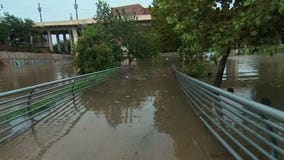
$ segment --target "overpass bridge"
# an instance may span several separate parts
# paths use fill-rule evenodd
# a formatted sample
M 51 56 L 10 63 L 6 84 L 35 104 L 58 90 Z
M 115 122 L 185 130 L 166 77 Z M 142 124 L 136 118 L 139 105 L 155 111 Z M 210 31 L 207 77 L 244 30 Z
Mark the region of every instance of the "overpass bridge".
M 122 68 L 115 68 L 38 85 L 6 92 L 0 94 L 0 153 L 1 159 L 51 159 L 55 160 L 74 159 L 188 159 L 204 160 L 211 159 L 217 160 L 230 159 L 266 159 L 277 160 L 284 159 L 284 112 L 256 102 L 242 98 L 188 76 L 179 71 L 176 67 L 165 64 L 165 66 L 159 67 L 154 70 L 147 65 L 143 68 L 137 67 L 136 73 L 140 71 L 140 75 L 127 72 Z M 121 74 L 124 76 L 114 77 Z
M 93 19 L 81 19 L 77 20 L 72 20 L 60 21 L 42 22 L 38 22 L 34 24 L 34 27 L 39 29 L 40 30 L 42 35 L 47 37 L 48 43 L 47 47 L 48 46 L 51 52 L 54 52 L 52 35 L 56 35 L 56 40 L 57 48 L 58 52 L 64 52 L 62 51 L 64 50 L 67 54 L 68 53 L 70 52 L 70 48 L 68 46 L 67 40 L 68 38 L 71 43 L 72 44 L 77 43 L 78 40 L 81 35 L 82 30 L 84 30 L 88 25 L 92 25 L 96 23 L 97 22 Z M 149 25 L 151 21 L 151 15 L 147 14 L 149 15 L 137 15 L 137 19 L 139 24 L 142 25 Z M 62 49 L 60 42 L 59 44 L 61 38 L 63 38 L 64 45 L 64 49 Z

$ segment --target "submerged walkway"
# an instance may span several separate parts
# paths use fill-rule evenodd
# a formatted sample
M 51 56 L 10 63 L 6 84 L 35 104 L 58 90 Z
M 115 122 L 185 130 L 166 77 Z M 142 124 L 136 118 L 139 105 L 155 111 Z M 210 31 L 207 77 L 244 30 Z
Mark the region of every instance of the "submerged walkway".
M 125 74 L 118 78 L 113 79 L 108 82 L 88 90 L 81 100 L 82 104 L 77 107 L 84 108 L 79 112 L 77 109 L 69 108 L 39 123 L 25 133 L 10 141 L 0 145 L 0 154 L 1 160 L 29 159 L 50 160 L 112 160 L 116 159 L 121 160 L 145 160 L 186 160 L 190 159 L 195 160 L 214 160 L 233 159 L 230 155 L 194 114 L 186 100 L 178 84 L 170 67 L 170 62 L 165 62 L 160 65 L 147 64 L 136 66 L 136 69 Z

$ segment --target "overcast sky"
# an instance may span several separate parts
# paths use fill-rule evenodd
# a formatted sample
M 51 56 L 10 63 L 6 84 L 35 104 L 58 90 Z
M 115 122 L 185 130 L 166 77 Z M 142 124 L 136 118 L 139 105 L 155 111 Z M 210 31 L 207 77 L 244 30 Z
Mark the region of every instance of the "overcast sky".
M 74 0 L 0 0 L 0 4 L 3 4 L 3 9 L 1 9 L 0 14 L 2 16 L 4 12 L 8 12 L 18 17 L 29 18 L 35 21 L 35 22 L 40 21 L 39 16 L 38 10 L 37 8 L 38 2 L 41 4 L 43 21 L 47 21 L 66 20 L 70 19 L 70 12 L 75 19 Z M 95 4 L 98 0 L 77 0 L 77 4 L 79 5 L 78 9 L 79 19 L 92 18 L 96 12 L 95 8 Z M 139 3 L 145 7 L 148 7 L 152 2 L 152 0 L 106 0 L 110 5 L 112 7 L 120 6 Z

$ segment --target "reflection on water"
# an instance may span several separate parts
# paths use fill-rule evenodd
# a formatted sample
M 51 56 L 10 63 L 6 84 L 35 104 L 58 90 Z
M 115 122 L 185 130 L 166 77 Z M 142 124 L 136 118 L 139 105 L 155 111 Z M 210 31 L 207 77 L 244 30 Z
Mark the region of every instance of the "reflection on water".
M 82 115 L 85 111 L 85 109 L 82 105 L 81 99 L 79 96 L 76 104 L 72 103 L 71 105 L 66 105 L 55 110 L 48 111 L 50 113 L 49 117 L 44 119 L 22 134 L 11 140 L 5 143 L 0 143 L 0 154 L 1 160 L 23 160 L 38 159 L 37 157 L 44 153 L 46 148 L 54 143 L 59 140 L 70 132 L 70 131 L 78 121 Z M 18 128 L 22 130 L 24 128 Z
M 73 64 L 69 62 L 67 63 L 60 63 L 54 64 L 56 63 L 42 64 L 29 65 L 21 66 L 0 66 L 0 92 L 21 88 L 29 86 L 46 82 L 64 78 L 69 77 L 74 75 L 74 71 L 72 65 Z
M 231 87 L 235 88 L 236 94 L 246 98 L 254 100 L 260 102 L 261 99 L 265 97 L 270 98 L 272 102 L 272 106 L 284 110 L 284 54 L 280 54 L 273 56 L 242 56 L 230 57 L 228 61 L 223 80 L 223 88 Z
M 84 96 L 84 104 L 88 111 L 82 117 L 69 134 L 47 149 L 45 153 L 39 159 L 65 160 L 70 159 L 96 159 L 100 160 L 123 159 L 135 159 L 139 160 L 150 159 L 155 159 L 172 160 L 179 159 L 183 160 L 192 159 L 198 160 L 215 159 L 232 159 L 222 146 L 202 124 L 200 120 L 193 114 L 191 109 L 185 99 L 175 79 L 170 67 L 171 62 L 166 62 L 162 65 L 147 63 L 143 65 L 137 65 L 135 69 L 124 74 L 120 78 L 114 79 L 102 85 L 90 89 Z
M 176 59 L 168 61 L 162 61 L 160 64 L 150 63 L 137 64 L 135 69 L 129 70 L 119 77 L 89 89 L 82 97 L 82 105 L 87 111 L 82 114 L 75 112 L 73 114 L 78 116 L 70 116 L 58 115 L 50 120 L 44 121 L 40 124 L 36 125 L 35 129 L 30 131 L 3 145 L 0 145 L 0 157 L 4 159 L 21 159 L 64 160 L 75 160 L 79 159 L 90 160 L 134 159 L 139 160 L 149 159 L 154 160 L 189 160 L 187 159 L 202 160 L 212 159 L 216 160 L 233 159 L 212 134 L 207 130 L 199 119 L 194 115 L 181 90 L 178 85 L 170 66 Z M 77 120 L 70 121 L 71 117 Z M 25 147 L 24 151 L 20 150 Z

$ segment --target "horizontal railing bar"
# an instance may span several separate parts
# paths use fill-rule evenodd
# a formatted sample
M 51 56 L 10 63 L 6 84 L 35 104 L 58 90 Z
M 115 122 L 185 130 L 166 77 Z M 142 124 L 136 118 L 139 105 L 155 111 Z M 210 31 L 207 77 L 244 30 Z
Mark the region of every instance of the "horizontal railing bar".
M 40 92 L 28 93 L 20 98 L 21 99 L 25 99 L 25 101 L 23 101 L 9 105 L 4 107 L 0 107 L 0 111 L 4 110 L 9 109 L 20 104 L 26 103 L 30 101 L 31 100 L 33 99 L 28 100 L 30 99 L 27 98 L 34 96 L 35 95 L 41 94 L 43 92 L 50 91 L 49 90 L 61 88 L 69 84 L 64 85 L 66 84 L 62 85 L 61 85 L 50 88 L 52 89 L 40 90 Z M 17 98 L 15 99 L 11 99 L 7 101 L 3 102 L 3 104 L 11 103 L 12 102 L 19 101 L 19 99 Z M 70 82 L 69 86 L 71 84 Z M 2 105 L 1 103 L 0 106 Z M 49 93 L 51 92 L 47 92 Z
M 37 88 L 44 87 L 55 84 L 63 82 L 70 80 L 82 78 L 87 76 L 94 75 L 101 73 L 108 73 L 110 71 L 117 70 L 121 68 L 119 67 L 115 67 L 117 68 L 113 68 L 109 69 L 96 72 L 82 75 L 74 77 L 67 78 L 59 80 L 48 82 L 32 86 L 18 89 L 5 92 L 1 93 L 0 92 L 0 97 L 3 97 L 9 95 L 15 94 L 26 91 L 32 90 Z
M 257 123 L 240 114 L 236 114 L 238 113 L 234 112 L 230 109 L 227 109 L 229 108 L 223 106 L 222 109 L 224 108 L 225 109 L 231 113 L 232 114 L 236 116 L 238 116 L 238 118 L 240 118 L 246 122 L 247 122 L 252 125 L 256 127 L 258 129 L 275 138 L 278 140 L 280 140 L 283 144 L 284 142 L 284 138 L 273 132 L 269 131 L 265 128 L 262 127 L 264 126 L 261 126 Z M 205 98 L 209 98 L 212 102 L 213 101 L 218 104 L 223 105 L 221 104 L 211 97 L 208 97 L 207 95 L 203 95 L 207 97 Z M 205 99 L 204 101 L 205 101 L 211 106 L 215 108 L 215 106 L 212 105 L 214 104 L 209 103 L 208 100 Z M 237 123 L 236 119 L 235 121 L 234 119 L 233 121 Z M 218 109 L 218 110 L 220 109 L 216 107 Z
M 190 77 L 179 71 L 173 66 L 177 78 L 183 91 L 189 102 L 193 104 L 198 110 L 193 110 L 203 122 L 206 126 L 206 123 L 213 131 L 217 133 L 203 117 L 204 115 L 209 120 L 236 145 L 244 151 L 251 159 L 259 159 L 241 143 L 248 143 L 258 152 L 259 152 L 269 159 L 277 160 L 278 154 L 284 155 L 283 144 L 284 140 L 283 136 L 284 130 L 283 126 L 284 112 L 277 109 L 248 100 L 240 98 L 233 94 L 220 89 L 195 79 Z M 231 129 L 232 133 L 226 131 L 226 129 L 220 126 L 221 124 L 226 126 Z M 236 140 L 232 134 L 235 133 L 237 137 L 243 139 L 244 142 Z M 241 127 L 249 135 L 247 136 L 235 126 Z M 231 153 L 230 148 L 224 147 Z M 265 114 L 266 118 L 260 116 Z M 213 117 L 217 118 L 215 121 Z M 271 153 L 268 152 L 269 148 Z M 217 119 L 220 123 L 217 123 Z M 236 152 L 232 147 L 232 149 Z
M 52 99 L 58 97 L 60 95 L 70 93 L 68 94 L 72 94 L 73 93 L 68 90 L 65 91 L 60 93 L 58 93 L 53 95 L 47 99 L 48 98 L 44 99 L 40 99 L 40 101 L 38 101 L 30 105 L 36 105 L 48 100 L 49 100 L 50 100 L 48 103 L 46 104 L 46 103 L 42 105 L 39 106 L 43 107 L 41 106 L 46 106 L 48 104 L 53 103 L 54 103 L 55 100 L 51 100 L 50 99 Z M 21 110 L 26 109 L 30 106 L 29 105 L 25 105 L 27 106 L 24 106 L 20 108 L 18 108 L 9 112 L 4 113 L 0 115 L 0 119 L 2 117 L 4 117 L 17 112 Z M 0 126 L 4 124 L 1 121 Z M 36 107 L 34 108 L 38 108 L 40 107 Z
M 250 111 L 245 109 L 246 108 L 241 107 L 237 107 L 237 108 L 230 103 L 226 102 L 228 101 L 222 101 L 229 105 L 237 109 L 242 111 L 243 112 L 247 115 L 249 115 L 254 118 L 261 122 L 274 128 L 284 133 L 284 129 L 283 126 L 280 125 L 267 120 L 261 117 L 261 116 Z M 211 95 L 212 96 L 217 99 L 221 97 L 216 96 L 216 94 L 214 94 L 201 87 L 200 89 L 205 92 Z M 191 84 L 196 85 L 198 84 L 196 84 L 190 82 Z M 214 101 L 216 101 L 215 99 Z
M 221 118 L 218 116 L 214 117 L 217 118 L 222 121 L 222 122 L 226 124 L 240 136 L 249 143 L 253 146 L 259 151 L 267 157 L 271 159 L 276 160 L 276 159 L 269 154 L 262 148 L 257 144 L 252 141 L 246 136 L 245 136 L 229 124 Z M 208 114 L 198 107 L 201 112 L 208 118 L 210 119 L 210 116 Z M 205 106 L 206 110 L 207 110 L 213 114 L 216 114 L 214 113 L 209 109 L 206 107 Z M 217 128 L 218 126 L 220 127 L 222 126 L 218 125 L 217 124 Z M 194 97 L 196 96 L 191 95 Z
M 31 116 L 25 116 L 28 117 L 27 119 L 16 124 L 7 128 L 4 128 L 6 129 L 0 131 L 0 134 L 2 134 L 7 131 L 8 131 L 13 128 L 27 121 L 31 120 L 31 118 L 33 118 L 38 115 L 38 113 L 41 113 L 39 112 L 35 114 Z M 61 107 L 65 105 L 65 103 L 69 101 L 71 99 L 72 99 L 72 95 L 71 97 L 70 95 L 71 98 L 64 100 L 63 102 L 58 105 L 61 106 Z M 16 118 L 16 119 L 24 116 L 33 111 L 35 110 L 31 110 L 22 115 Z M 44 109 L 47 110 L 52 108 L 46 108 L 48 109 Z
M 81 103 L 77 95 L 82 95 L 82 92 L 88 88 L 97 84 L 104 82 L 109 79 L 111 75 L 115 75 L 115 73 L 120 70 L 120 66 L 115 68 L 109 69 L 97 72 L 87 74 L 79 76 L 48 82 L 41 84 L 24 88 L 14 90 L 2 93 L 0 93 L 0 99 L 5 100 L 0 103 L 5 107 L 0 107 L 0 111 L 7 111 L 2 113 L 0 116 L 3 120 L 0 124 L 2 126 L 20 117 L 24 117 L 24 120 L 8 126 L 1 130 L 0 131 L 0 135 L 2 135 L 6 132 L 28 121 L 32 120 L 32 125 L 38 121 L 33 121 L 33 118 L 37 118 L 37 116 L 42 115 L 38 117 L 41 120 L 47 117 L 56 111 L 60 110 L 64 111 L 66 107 L 61 110 L 62 106 L 70 105 L 74 105 Z M 77 107 L 75 106 L 73 110 L 80 112 L 85 108 L 81 105 Z M 0 139 L 0 143 L 4 141 L 4 139 L 10 138 L 16 134 L 20 131 L 16 131 L 17 133 L 11 133 L 11 136 L 7 136 L 7 138 Z M 25 93 L 27 95 L 20 95 Z M 9 106 L 5 105 L 6 104 L 10 104 Z M 6 121 L 5 118 L 9 118 Z M 58 115 L 56 112 L 55 116 Z M 10 111 L 7 109 L 12 109 Z M 16 95 L 19 95 L 17 98 Z
M 265 138 L 261 136 L 254 131 L 248 127 L 237 121 L 234 122 L 236 123 L 249 132 L 263 142 L 273 149 L 277 150 L 279 152 L 283 155 L 284 155 L 284 151 L 280 148 L 274 144 L 273 144 L 265 139 Z M 215 108 L 215 109 L 222 113 L 224 115 L 225 113 L 220 108 L 216 107 Z M 206 106 L 203 107 L 207 108 L 205 109 L 212 113 L 212 111 Z M 228 123 L 223 119 L 225 121 L 222 122 L 226 122 L 227 126 L 228 124 L 231 129 L 232 124 L 231 126 L 229 123 Z M 205 99 L 204 100 L 206 103 L 212 105 L 207 101 L 209 100 Z M 228 118 L 233 121 L 232 117 L 227 116 L 227 118 Z M 221 119 L 223 118 L 218 117 L 217 118 Z M 200 91 L 195 91 L 198 92 Z M 240 134 L 242 134 L 241 132 Z
M 250 152 L 250 151 L 231 135 L 223 128 L 218 125 L 217 124 L 214 120 L 211 119 L 210 121 L 221 130 L 222 130 L 222 132 L 238 146 L 248 155 L 249 155 L 252 159 L 257 160 L 259 159 L 255 157 L 255 155 Z M 194 104 L 193 104 L 193 100 L 189 97 L 188 93 L 185 90 L 183 85 L 182 88 L 182 89 L 188 99 L 191 99 L 188 102 L 192 104 L 196 106 L 198 105 L 194 102 Z M 198 115 L 201 115 L 196 113 L 197 112 L 195 108 L 196 107 L 192 107 L 193 109 L 197 115 L 203 122 L 203 124 L 205 120 L 200 116 Z M 208 128 L 207 125 L 206 127 Z
M 26 116 L 30 118 L 31 117 L 33 116 L 27 116 L 28 114 L 45 106 L 43 105 L 39 106 L 41 107 L 37 107 L 30 110 L 27 110 L 27 112 L 25 112 L 17 116 L 10 118 L 10 119 L 0 123 L 0 127 L 1 126 L 5 124 L 9 123 L 9 122 L 21 117 Z M 67 101 L 68 101 L 74 97 L 71 95 L 68 96 L 70 97 L 66 98 L 67 99 L 63 101 L 59 104 L 62 104 Z M 1 134 L 3 133 L 1 129 L 0 134 Z M 52 108 L 53 107 L 48 107 L 48 109 Z M 12 128 L 16 127 L 14 126 L 16 125 L 12 126 Z
M 15 135 L 11 134 L 7 136 L 1 139 L 0 138 L 0 143 L 1 143 L 7 140 L 8 139 L 13 137 Z M 69 103 L 65 104 L 61 105 L 63 106 L 58 106 L 58 108 L 62 108 L 64 106 L 68 104 Z M 27 120 L 21 123 L 21 124 L 25 122 L 29 121 L 31 119 L 27 119 Z M 11 128 L 9 129 L 11 129 L 17 126 L 14 126 Z M 25 129 L 23 130 L 25 130 L 29 129 L 27 128 Z M 19 126 L 17 125 L 21 125 L 20 124 L 16 125 Z M 20 133 L 22 133 L 21 131 Z M 46 118 L 46 117 L 45 116 L 45 118 Z M 44 118 L 43 117 L 43 119 L 44 119 Z
M 3 104 L 4 104 L 18 100 L 18 99 L 27 98 L 30 96 L 36 95 L 42 92 L 46 91 L 51 90 L 51 89 L 46 89 L 48 90 L 43 90 L 39 92 L 31 93 L 33 94 L 28 93 L 27 95 L 19 97 L 20 98 L 13 99 L 5 102 L 1 102 L 0 105 L 1 106 Z M 68 83 L 64 84 L 64 83 L 58 86 L 56 86 L 53 88 L 51 88 L 53 89 L 57 87 L 63 87 L 67 85 L 71 85 L 72 84 L 71 80 L 70 83 Z M 0 112 L 2 110 L 3 110 L 13 107 L 13 105 L 8 106 L 3 108 L 4 107 L 0 107 Z M 28 102 L 28 100 L 27 100 L 24 102 L 23 103 Z M 21 103 L 17 103 L 20 104 L 21 104 Z M 73 78 L 72 80 L 74 80 Z
M 96 85 L 96 84 L 101 83 L 102 80 L 98 80 L 98 82 L 97 79 L 94 83 L 94 84 L 87 85 L 84 87 L 79 88 L 79 90 L 77 89 L 76 91 L 76 89 L 72 89 L 70 85 L 70 87 L 71 88 L 67 89 L 64 88 L 59 91 L 55 91 L 58 92 L 59 92 L 59 93 L 52 95 L 53 96 L 48 98 L 50 99 L 55 98 L 60 95 L 63 94 L 68 94 L 66 93 L 72 94 L 72 90 L 73 90 L 76 92 L 77 90 L 79 91 L 83 90 L 89 87 L 89 86 Z M 4 113 L 5 114 L 0 115 L 0 117 L 3 117 L 16 112 L 28 107 L 29 106 L 25 106 L 23 107 L 22 107 L 12 111 Z M 47 100 L 49 100 L 47 99 L 41 99 L 41 100 L 36 102 L 36 103 L 31 104 L 31 105 L 35 105 L 43 102 Z M 1 121 L 0 126 L 3 125 Z M 29 101 L 25 101 L 28 102 L 32 100 L 27 100 Z M 60 91 L 62 90 L 63 92 Z M 40 105 L 43 106 L 45 105 Z M 96 83 L 97 81 L 98 83 Z M 45 96 L 47 96 L 46 94 Z M 51 102 L 53 102 L 52 100 Z
M 239 154 L 234 151 L 234 150 L 220 135 L 208 124 L 206 120 L 201 117 L 203 116 L 198 115 L 198 116 L 205 125 L 210 131 L 221 143 L 233 156 L 236 159 L 242 159 Z M 191 103 L 196 106 L 196 107 L 200 112 L 204 112 L 202 110 L 196 102 L 191 98 L 190 97 L 186 91 L 183 85 L 184 84 L 181 84 L 184 92 L 185 93 L 187 98 L 189 98 Z M 218 128 L 225 131 L 224 133 L 224 134 L 229 135 L 229 133 L 224 130 L 222 127 L 217 125 L 216 122 L 211 120 Z M 253 154 L 244 147 L 241 147 L 242 146 L 240 143 L 241 150 L 242 149 L 250 153 L 249 155 L 252 154 L 251 158 L 252 157 L 256 157 Z M 231 136 L 231 138 L 232 138 L 234 139 L 235 138 Z
M 255 110 L 259 112 L 265 114 L 263 115 L 268 115 L 282 122 L 284 122 L 284 112 L 280 110 L 273 108 L 270 107 L 259 103 L 242 98 L 239 97 L 231 93 L 229 93 L 221 89 L 210 85 L 198 80 L 188 76 L 185 74 L 177 70 L 175 66 L 172 68 L 181 75 L 204 87 L 205 88 L 223 96 L 233 100 L 243 105 L 250 107 Z

